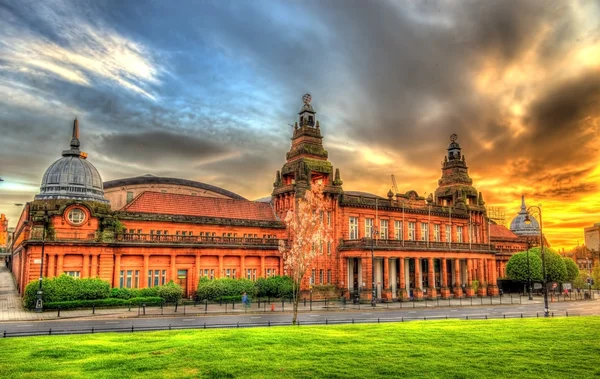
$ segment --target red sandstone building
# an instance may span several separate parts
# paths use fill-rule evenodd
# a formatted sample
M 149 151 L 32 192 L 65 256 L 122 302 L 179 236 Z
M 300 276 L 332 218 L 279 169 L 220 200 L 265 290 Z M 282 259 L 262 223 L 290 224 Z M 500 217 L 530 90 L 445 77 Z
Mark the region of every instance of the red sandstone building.
M 372 291 L 371 279 L 374 269 L 377 298 L 473 296 L 497 293 L 496 279 L 504 275 L 505 265 L 511 254 L 524 246 L 517 236 L 504 227 L 489 222 L 482 194 L 476 190 L 469 175 L 466 160 L 454 134 L 445 155 L 438 187 L 426 200 L 414 191 L 394 194 L 390 191 L 386 197 L 360 192 L 344 191 L 339 170 L 333 168 L 322 142 L 321 128 L 309 98 L 305 97 L 298 121 L 294 127 L 291 146 L 281 170 L 277 172 L 270 202 L 254 202 L 221 188 L 189 180 L 146 176 L 102 182 L 99 173 L 80 150 L 78 120 L 74 122 L 70 149 L 62 152 L 63 157 L 51 165 L 43 176 L 40 193 L 25 205 L 15 230 L 12 251 L 12 271 L 21 293 L 29 282 L 39 277 L 43 249 L 43 276 L 52 277 L 65 273 L 77 277 L 99 277 L 115 287 L 140 288 L 161 285 L 173 279 L 184 288 L 186 296 L 191 296 L 201 277 L 216 278 L 227 277 L 252 279 L 285 274 L 286 270 L 278 248 L 279 240 L 288 237 L 283 219 L 286 213 L 314 182 L 323 183 L 329 211 L 323 217 L 331 228 L 332 241 L 320 247 L 322 253 L 305 279 L 304 286 L 331 285 L 346 297 L 356 293 L 368 299 Z

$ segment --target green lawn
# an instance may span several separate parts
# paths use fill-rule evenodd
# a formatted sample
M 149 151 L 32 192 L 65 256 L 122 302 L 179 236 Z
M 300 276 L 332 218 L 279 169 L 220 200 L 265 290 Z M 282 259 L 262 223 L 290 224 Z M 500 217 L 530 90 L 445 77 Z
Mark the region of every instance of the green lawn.
M 600 317 L 575 317 L 571 318 L 462 321 L 427 321 L 385 324 L 284 327 L 214 330 L 196 330 L 14 338 L 0 339 L 0 378 L 60 378 L 97 377 L 122 379 L 130 377 L 149 378 L 393 378 L 587 378 L 600 377 Z

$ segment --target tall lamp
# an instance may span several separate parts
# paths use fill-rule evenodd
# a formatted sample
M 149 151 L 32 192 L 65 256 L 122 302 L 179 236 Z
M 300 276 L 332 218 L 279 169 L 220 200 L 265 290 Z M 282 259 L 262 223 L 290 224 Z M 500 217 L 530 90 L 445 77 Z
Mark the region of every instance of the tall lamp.
M 371 247 L 372 269 L 372 298 L 371 303 L 372 307 L 376 307 L 376 298 L 377 296 L 375 282 L 375 264 L 374 251 L 375 237 L 379 234 L 376 228 L 377 227 L 373 225 L 371 229 Z
M 530 267 L 529 252 L 529 251 L 531 247 L 531 241 L 528 237 L 526 241 L 527 243 L 527 264 L 528 282 L 527 287 L 528 285 L 528 296 L 530 301 L 533 300 L 532 293 L 531 273 Z
M 545 255 L 543 233 L 543 229 L 542 212 L 541 208 L 542 204 L 529 206 L 527 209 L 527 213 L 525 219 L 525 223 L 529 225 L 531 222 L 530 214 L 534 211 L 539 215 L 540 237 L 541 254 L 542 264 L 542 271 L 543 279 L 542 281 L 543 285 L 544 307 L 544 317 L 549 317 L 549 310 L 547 290 L 547 280 L 545 260 Z
M 48 215 L 47 206 L 44 204 L 43 228 L 42 233 L 41 257 L 40 264 L 39 287 L 37 293 L 37 297 L 36 301 L 35 312 L 40 313 L 43 311 L 43 272 L 45 241 L 46 235 L 46 231 L 48 220 Z

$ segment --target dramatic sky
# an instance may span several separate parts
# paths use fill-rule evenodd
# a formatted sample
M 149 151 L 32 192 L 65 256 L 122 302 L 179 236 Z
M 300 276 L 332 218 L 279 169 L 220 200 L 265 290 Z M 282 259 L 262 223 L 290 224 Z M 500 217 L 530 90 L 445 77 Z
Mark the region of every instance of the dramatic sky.
M 303 94 L 310 91 L 332 164 L 341 170 L 345 190 L 367 191 L 385 195 L 392 185 L 390 175 L 395 173 L 401 193 L 411 189 L 423 194 L 434 192 L 450 134 L 457 133 L 476 187 L 481 190 L 488 205 L 504 209 L 508 224 L 518 211 L 522 193 L 530 204 L 542 204 L 545 232 L 554 247 L 569 249 L 583 240 L 583 227 L 600 221 L 600 133 L 600 1 L 373 1 L 363 0 L 287 1 L 239 0 L 201 1 L 58 1 L 0 0 L 0 178 L 0 212 L 7 214 L 13 226 L 20 211 L 14 204 L 29 201 L 37 193 L 43 172 L 68 147 L 73 117 L 80 119 L 82 148 L 105 180 L 149 174 L 192 179 L 223 187 L 252 200 L 270 194 L 276 171 L 282 166 Z

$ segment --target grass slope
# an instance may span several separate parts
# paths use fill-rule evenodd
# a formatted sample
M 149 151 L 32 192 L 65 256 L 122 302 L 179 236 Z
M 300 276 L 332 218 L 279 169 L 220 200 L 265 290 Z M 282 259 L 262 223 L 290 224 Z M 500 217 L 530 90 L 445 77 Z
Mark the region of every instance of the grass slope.
M 577 317 L 573 318 L 463 321 L 434 321 L 386 324 L 257 328 L 245 329 L 172 331 L 0 339 L 0 377 L 5 378 L 77 378 L 81 377 L 120 378 L 136 377 L 151 378 L 397 378 L 583 378 L 600 377 L 600 317 Z

